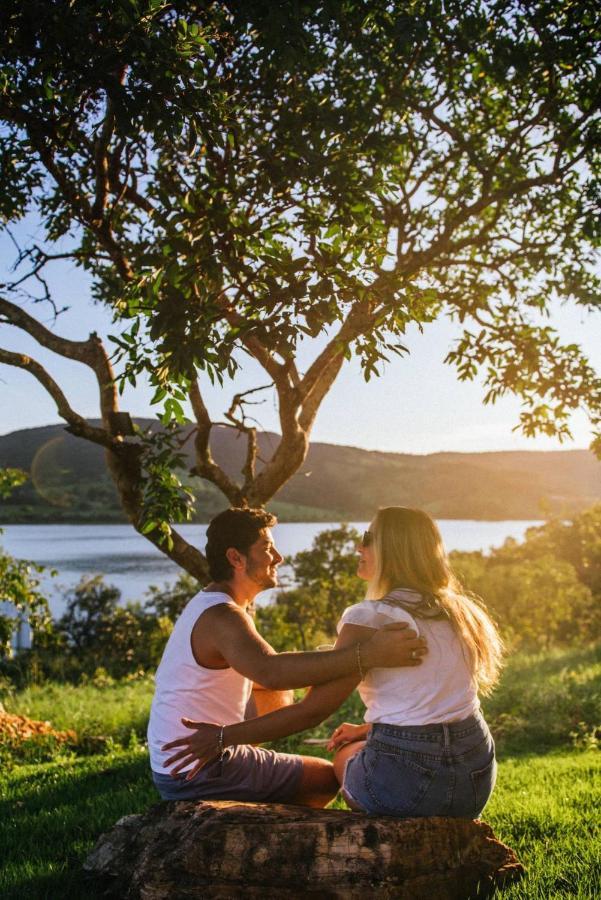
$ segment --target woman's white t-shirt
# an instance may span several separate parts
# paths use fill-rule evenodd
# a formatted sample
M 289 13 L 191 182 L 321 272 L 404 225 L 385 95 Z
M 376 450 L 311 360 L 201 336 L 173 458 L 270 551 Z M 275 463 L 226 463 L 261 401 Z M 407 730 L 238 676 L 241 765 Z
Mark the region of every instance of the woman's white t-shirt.
M 427 641 L 428 651 L 419 667 L 372 668 L 357 688 L 366 708 L 364 720 L 369 723 L 387 723 L 397 725 L 420 725 L 460 721 L 476 713 L 480 708 L 475 680 L 468 664 L 467 652 L 448 619 L 414 618 L 410 612 L 382 601 L 366 600 L 345 609 L 337 627 L 339 633 L 346 623 L 378 628 L 393 622 L 406 622 Z M 393 595 L 409 608 L 422 600 L 421 595 L 409 590 L 394 590 Z
M 152 703 L 147 735 L 152 771 L 166 774 L 163 764 L 175 751 L 161 751 L 161 745 L 191 734 L 181 721 L 183 717 L 197 721 L 210 722 L 227 725 L 243 721 L 246 707 L 252 691 L 252 682 L 232 668 L 211 669 L 200 666 L 192 654 L 191 637 L 193 628 L 202 613 L 213 606 L 226 603 L 236 605 L 226 593 L 201 591 L 190 600 L 178 618 L 167 643 L 155 677 L 155 693 Z

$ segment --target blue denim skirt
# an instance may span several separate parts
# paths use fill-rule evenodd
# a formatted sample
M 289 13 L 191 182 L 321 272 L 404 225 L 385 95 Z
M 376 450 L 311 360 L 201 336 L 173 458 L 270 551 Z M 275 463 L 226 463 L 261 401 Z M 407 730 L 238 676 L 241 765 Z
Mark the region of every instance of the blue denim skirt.
M 365 747 L 347 762 L 342 791 L 351 805 L 368 813 L 401 817 L 426 817 L 435 816 L 477 818 L 484 808 L 493 790 L 496 778 L 496 766 L 494 744 L 486 721 L 478 714 L 458 722 L 417 726 L 400 726 L 378 723 L 373 725 Z

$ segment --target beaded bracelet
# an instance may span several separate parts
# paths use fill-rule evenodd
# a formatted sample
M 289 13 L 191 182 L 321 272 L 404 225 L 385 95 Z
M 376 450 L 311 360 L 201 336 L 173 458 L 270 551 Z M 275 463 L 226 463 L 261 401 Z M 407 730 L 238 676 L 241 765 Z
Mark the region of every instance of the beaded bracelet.
M 221 725 L 219 733 L 217 739 L 217 744 L 218 756 L 220 760 L 223 758 L 225 748 L 224 747 L 224 733 L 225 725 Z
M 357 642 L 356 647 L 356 652 L 357 666 L 359 673 L 361 681 L 365 680 L 365 674 L 362 666 L 361 653 L 361 642 Z

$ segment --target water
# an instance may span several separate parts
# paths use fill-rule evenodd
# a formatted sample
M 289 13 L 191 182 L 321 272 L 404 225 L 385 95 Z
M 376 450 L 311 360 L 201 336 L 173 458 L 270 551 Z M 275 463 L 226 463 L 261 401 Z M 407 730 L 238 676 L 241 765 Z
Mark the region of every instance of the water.
M 120 589 L 123 601 L 142 600 L 151 585 L 161 586 L 174 583 L 181 570 L 129 525 L 6 525 L 0 543 L 8 553 L 17 558 L 28 559 L 57 570 L 57 578 L 44 577 L 43 584 L 53 615 L 59 617 L 64 608 L 63 594 L 85 575 L 103 574 L 106 582 Z M 527 528 L 542 523 L 533 521 L 498 521 L 440 520 L 439 524 L 448 550 L 475 551 L 500 546 L 509 536 L 521 541 Z M 321 531 L 339 524 L 338 523 L 290 523 L 278 524 L 273 530 L 276 546 L 285 557 L 309 548 L 315 536 Z M 178 530 L 186 539 L 202 549 L 205 543 L 206 525 L 182 525 Z M 351 523 L 361 533 L 369 523 Z M 267 592 L 261 598 L 264 602 L 270 598 Z

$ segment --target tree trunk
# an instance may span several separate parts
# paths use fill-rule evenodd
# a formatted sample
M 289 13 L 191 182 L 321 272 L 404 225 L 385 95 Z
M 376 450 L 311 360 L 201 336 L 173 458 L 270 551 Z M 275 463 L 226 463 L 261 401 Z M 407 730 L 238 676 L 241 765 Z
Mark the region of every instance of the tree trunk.
M 101 838 L 83 866 L 97 888 L 105 887 L 105 895 L 130 900 L 225 900 L 231 898 L 289 898 L 302 897 L 392 900 L 459 900 L 487 896 L 495 886 L 520 878 L 524 870 L 512 851 L 497 840 L 487 823 L 463 819 L 432 818 L 404 819 L 373 817 L 336 810 L 312 810 L 301 807 L 220 801 L 160 803 L 142 815 L 126 816 Z

